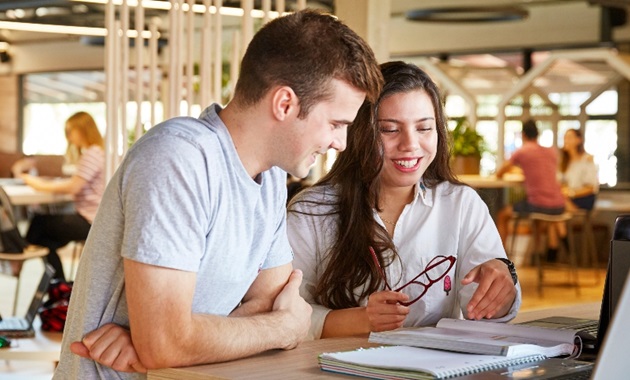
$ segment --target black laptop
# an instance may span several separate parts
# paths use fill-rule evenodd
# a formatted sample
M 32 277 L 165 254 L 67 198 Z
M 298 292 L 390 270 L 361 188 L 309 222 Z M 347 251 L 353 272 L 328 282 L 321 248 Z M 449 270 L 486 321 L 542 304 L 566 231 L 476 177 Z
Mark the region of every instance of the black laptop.
M 0 321 L 0 335 L 16 338 L 29 337 L 34 336 L 33 322 L 47 292 L 50 282 L 53 277 L 55 271 L 52 266 L 46 264 L 44 273 L 38 286 L 28 310 L 24 317 L 9 317 L 5 318 Z

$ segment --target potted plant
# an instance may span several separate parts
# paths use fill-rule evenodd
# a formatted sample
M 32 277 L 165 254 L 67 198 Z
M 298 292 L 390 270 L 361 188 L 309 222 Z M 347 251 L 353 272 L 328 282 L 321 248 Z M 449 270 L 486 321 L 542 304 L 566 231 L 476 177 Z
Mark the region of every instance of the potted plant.
M 451 164 L 453 171 L 457 174 L 479 174 L 481 156 L 487 149 L 484 138 L 472 127 L 466 117 L 460 117 L 452 119 L 457 122 L 455 128 L 450 130 L 451 144 Z

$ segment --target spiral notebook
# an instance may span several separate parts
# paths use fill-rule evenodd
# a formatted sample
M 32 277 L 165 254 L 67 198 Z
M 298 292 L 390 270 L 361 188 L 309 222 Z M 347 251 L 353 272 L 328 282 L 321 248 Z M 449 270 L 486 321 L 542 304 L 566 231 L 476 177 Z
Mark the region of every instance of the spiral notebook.
M 442 379 L 485 371 L 508 366 L 517 365 L 539 361 L 546 358 L 542 355 L 535 355 L 507 358 L 503 356 L 497 356 L 460 353 L 405 346 L 383 346 L 335 353 L 324 353 L 319 356 L 319 362 L 322 370 L 336 373 L 367 377 L 377 379 Z

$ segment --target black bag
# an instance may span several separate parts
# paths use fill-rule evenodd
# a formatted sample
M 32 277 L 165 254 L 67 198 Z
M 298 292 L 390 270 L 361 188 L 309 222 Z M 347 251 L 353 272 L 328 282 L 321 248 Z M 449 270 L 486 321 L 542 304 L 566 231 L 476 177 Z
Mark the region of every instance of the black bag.
M 28 245 L 28 243 L 21 235 L 17 227 L 13 214 L 12 206 L 6 192 L 0 186 L 0 252 L 5 253 L 22 253 Z

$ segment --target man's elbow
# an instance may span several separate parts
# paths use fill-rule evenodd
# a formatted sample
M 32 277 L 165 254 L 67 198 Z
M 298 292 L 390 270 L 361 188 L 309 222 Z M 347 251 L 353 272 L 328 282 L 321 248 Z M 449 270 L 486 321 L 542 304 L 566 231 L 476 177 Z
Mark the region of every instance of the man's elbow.
M 140 361 L 145 367 L 148 370 L 152 369 L 156 369 L 167 368 L 175 366 L 172 362 L 173 350 L 169 358 L 169 354 L 162 349 L 156 349 L 155 347 L 149 348 L 150 347 L 145 348 L 140 345 L 137 349 L 137 354 Z
M 139 361 L 148 369 L 157 369 L 181 366 L 182 364 L 178 362 L 178 357 L 186 350 L 182 347 L 178 347 L 179 340 L 170 339 L 164 336 L 158 337 L 159 333 L 155 331 L 152 337 L 133 336 L 133 342 Z

